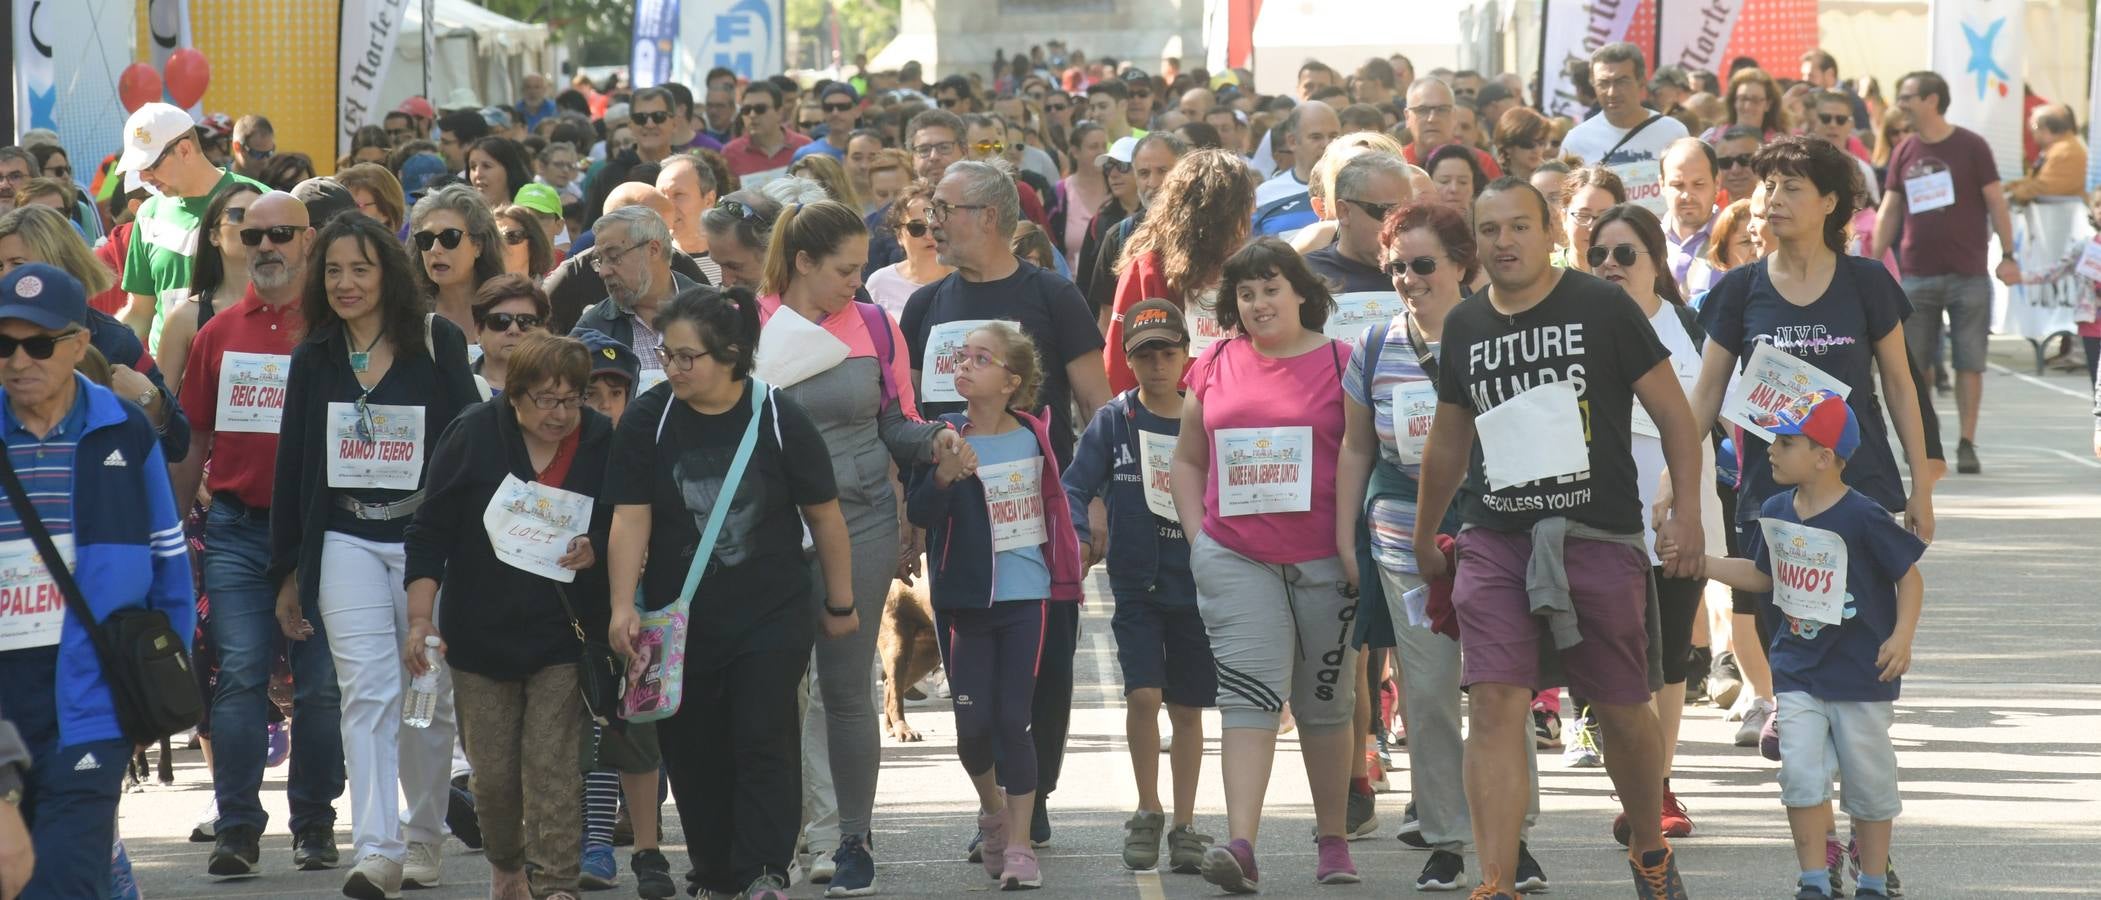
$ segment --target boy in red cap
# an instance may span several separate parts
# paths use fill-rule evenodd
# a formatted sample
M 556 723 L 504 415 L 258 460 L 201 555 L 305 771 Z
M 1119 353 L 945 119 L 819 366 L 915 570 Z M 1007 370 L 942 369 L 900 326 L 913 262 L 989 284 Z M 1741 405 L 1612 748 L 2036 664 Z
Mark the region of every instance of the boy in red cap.
M 1901 811 L 1897 760 L 1888 732 L 1922 607 L 1923 581 L 1916 564 L 1926 545 L 1872 500 L 1843 483 L 1841 473 L 1860 440 L 1858 425 L 1843 399 L 1826 390 L 1810 394 L 1758 423 L 1774 436 L 1768 452 L 1776 482 L 1794 487 L 1768 499 L 1761 511 L 1760 528 L 1747 534 L 1742 558 L 1705 557 L 1705 576 L 1739 589 L 1771 594 L 1761 611 L 1774 624 L 1770 657 L 1776 694 L 1781 766 L 1779 779 L 1799 862 L 1798 900 L 1818 900 L 1839 895 L 1827 866 L 1826 835 L 1834 828 L 1829 796 L 1834 776 L 1843 783 L 1842 807 L 1851 818 L 1860 861 L 1856 898 L 1887 898 L 1887 866 L 1893 818 Z M 1669 560 L 1681 550 L 1666 541 L 1658 553 Z

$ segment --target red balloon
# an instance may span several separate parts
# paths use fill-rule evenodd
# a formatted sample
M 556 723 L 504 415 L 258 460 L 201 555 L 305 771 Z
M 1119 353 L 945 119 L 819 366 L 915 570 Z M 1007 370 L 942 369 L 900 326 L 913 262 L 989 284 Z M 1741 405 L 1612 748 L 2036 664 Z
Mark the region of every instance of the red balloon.
M 162 99 L 162 79 L 158 72 L 145 63 L 134 63 L 122 70 L 118 83 L 120 100 L 128 112 L 135 111 L 145 104 Z
M 196 104 L 206 92 L 210 79 L 209 65 L 203 53 L 193 48 L 183 48 L 175 51 L 169 56 L 165 68 L 168 94 L 177 106 L 187 108 Z

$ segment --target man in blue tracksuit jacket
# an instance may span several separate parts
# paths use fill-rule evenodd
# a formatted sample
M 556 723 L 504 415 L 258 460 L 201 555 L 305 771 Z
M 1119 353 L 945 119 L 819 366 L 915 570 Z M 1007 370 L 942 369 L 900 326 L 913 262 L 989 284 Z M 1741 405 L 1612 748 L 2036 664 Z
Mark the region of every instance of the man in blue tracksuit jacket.
M 195 627 L 190 565 L 158 435 L 143 410 L 73 371 L 86 352 L 88 309 L 80 282 L 50 265 L 29 264 L 0 277 L 0 430 L 10 465 L 61 555 L 70 555 L 73 576 L 98 621 L 119 609 L 162 609 L 186 644 Z M 0 704 L 19 730 L 32 760 L 18 803 L 30 830 L 38 864 L 21 897 L 75 900 L 110 897 L 110 857 L 123 775 L 131 748 L 121 733 L 101 662 L 85 625 L 68 609 L 12 503 L 0 503 Z

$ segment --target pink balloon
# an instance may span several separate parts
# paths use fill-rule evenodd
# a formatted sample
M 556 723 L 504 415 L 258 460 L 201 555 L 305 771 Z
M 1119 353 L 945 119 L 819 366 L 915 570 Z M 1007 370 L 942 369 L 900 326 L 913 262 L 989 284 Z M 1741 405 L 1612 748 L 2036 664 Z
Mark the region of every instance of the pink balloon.
M 210 79 L 210 69 L 204 54 L 192 47 L 175 50 L 168 58 L 165 69 L 168 95 L 177 106 L 187 108 L 196 104 L 206 92 Z
M 133 63 L 122 70 L 118 84 L 120 100 L 128 112 L 135 111 L 146 103 L 160 100 L 162 95 L 162 80 L 158 72 L 145 63 Z

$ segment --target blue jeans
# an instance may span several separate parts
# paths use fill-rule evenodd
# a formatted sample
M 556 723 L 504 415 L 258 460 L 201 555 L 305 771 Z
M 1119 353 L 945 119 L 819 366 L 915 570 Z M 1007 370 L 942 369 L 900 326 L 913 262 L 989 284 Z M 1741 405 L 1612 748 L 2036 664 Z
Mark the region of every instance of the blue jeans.
M 24 781 L 20 811 L 29 830 L 36 859 L 35 871 L 20 896 L 35 900 L 109 897 L 111 890 L 111 853 L 116 834 L 116 815 L 129 748 L 122 738 L 60 747 L 56 703 L 56 647 L 0 652 L 0 700 L 8 720 L 16 726 L 32 759 Z
M 213 776 L 221 831 L 236 825 L 264 830 L 268 819 L 259 799 L 267 749 L 268 682 L 281 631 L 274 614 L 277 591 L 263 576 L 270 557 L 268 510 L 251 510 L 228 495 L 219 494 L 206 517 L 203 581 L 210 602 L 209 635 L 219 657 L 220 669 L 212 706 Z M 335 819 L 333 803 L 345 790 L 345 772 L 340 730 L 340 692 L 321 616 L 313 609 L 305 614 L 316 630 L 313 636 L 289 647 L 295 692 L 288 798 L 294 834 L 310 826 L 332 827 Z

